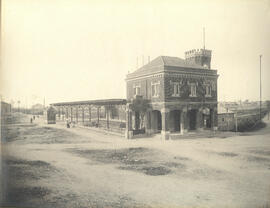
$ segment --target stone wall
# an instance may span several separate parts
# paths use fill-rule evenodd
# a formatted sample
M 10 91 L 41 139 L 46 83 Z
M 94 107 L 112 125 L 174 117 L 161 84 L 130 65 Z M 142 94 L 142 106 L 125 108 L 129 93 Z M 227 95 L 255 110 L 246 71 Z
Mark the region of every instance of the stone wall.
M 218 114 L 218 129 L 222 131 L 230 131 L 234 129 L 235 122 L 234 118 L 234 114 L 232 113 L 221 113 L 223 114 Z
M 152 76 L 150 77 L 133 80 L 127 81 L 127 100 L 133 99 L 135 95 L 134 92 L 134 86 L 140 86 L 140 95 L 143 96 L 144 99 L 148 99 L 152 101 L 153 102 L 159 102 L 164 100 L 164 82 L 162 76 Z M 159 96 L 156 97 L 152 96 L 152 83 L 156 83 L 158 82 L 159 84 Z
M 167 75 L 164 80 L 165 84 L 165 101 L 176 101 L 195 102 L 210 102 L 217 101 L 217 79 L 215 78 L 203 78 L 185 77 L 179 76 L 170 74 L 172 75 Z M 174 97 L 173 94 L 173 83 L 180 83 L 180 96 L 178 97 Z M 191 89 L 190 84 L 193 83 L 196 85 L 196 97 L 190 97 L 190 91 Z M 211 96 L 209 97 L 206 96 L 206 85 L 210 85 L 211 87 Z

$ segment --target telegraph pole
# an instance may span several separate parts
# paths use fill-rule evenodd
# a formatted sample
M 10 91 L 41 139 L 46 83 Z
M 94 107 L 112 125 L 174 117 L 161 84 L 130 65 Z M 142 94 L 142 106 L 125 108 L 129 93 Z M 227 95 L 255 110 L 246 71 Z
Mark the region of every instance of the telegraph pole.
M 262 101 L 261 96 L 262 98 L 262 92 L 261 79 L 261 61 L 262 55 L 260 55 L 260 122 L 261 120 L 261 105 Z
M 205 51 L 205 28 L 203 26 L 203 48 Z

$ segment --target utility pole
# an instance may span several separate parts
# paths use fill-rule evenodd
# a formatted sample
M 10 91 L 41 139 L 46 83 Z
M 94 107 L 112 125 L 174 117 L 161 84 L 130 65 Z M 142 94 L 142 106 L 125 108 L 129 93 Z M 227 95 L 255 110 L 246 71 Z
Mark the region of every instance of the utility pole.
M 203 28 L 203 48 L 205 51 L 205 28 Z
M 261 99 L 262 95 L 262 91 L 261 80 L 261 61 L 262 55 L 260 55 L 260 122 L 262 118 L 261 117 L 261 104 L 262 100 L 261 102 L 262 97 Z

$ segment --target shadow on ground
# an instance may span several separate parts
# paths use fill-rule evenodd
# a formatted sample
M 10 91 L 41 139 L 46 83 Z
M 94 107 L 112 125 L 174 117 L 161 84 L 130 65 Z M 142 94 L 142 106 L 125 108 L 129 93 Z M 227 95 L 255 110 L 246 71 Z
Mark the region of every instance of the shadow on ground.
M 5 189 L 4 201 L 3 199 L 2 205 L 25 207 L 27 206 L 29 207 L 36 203 L 34 201 L 45 202 L 45 197 L 51 193 L 50 189 L 46 187 L 39 186 L 37 182 L 42 179 L 49 178 L 51 174 L 57 174 L 58 172 L 56 168 L 50 164 L 46 162 L 38 160 L 32 161 L 20 159 L 13 157 L 11 158 L 4 158 L 3 163 L 5 178 L 4 191 Z
M 51 127 L 42 127 L 38 126 L 35 124 L 21 124 L 17 125 L 9 125 L 5 126 L 3 134 L 3 141 L 8 142 L 18 142 L 24 144 L 28 144 L 32 143 L 39 144 L 68 144 L 82 142 L 87 142 L 89 143 L 90 141 L 80 137 L 73 133 L 63 129 L 59 129 Z M 79 140 L 77 139 L 73 139 L 75 138 L 79 138 Z

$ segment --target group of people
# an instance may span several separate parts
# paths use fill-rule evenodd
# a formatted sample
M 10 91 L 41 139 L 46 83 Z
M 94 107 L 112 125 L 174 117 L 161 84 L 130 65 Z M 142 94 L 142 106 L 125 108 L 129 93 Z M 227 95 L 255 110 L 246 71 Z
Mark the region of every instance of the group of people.
M 30 118 L 30 123 L 33 123 L 34 119 L 35 121 L 35 116 L 34 116 Z
M 66 123 L 67 128 L 73 127 L 74 129 L 75 125 L 75 122 L 74 121 L 72 122 L 68 119 L 67 118 Z

